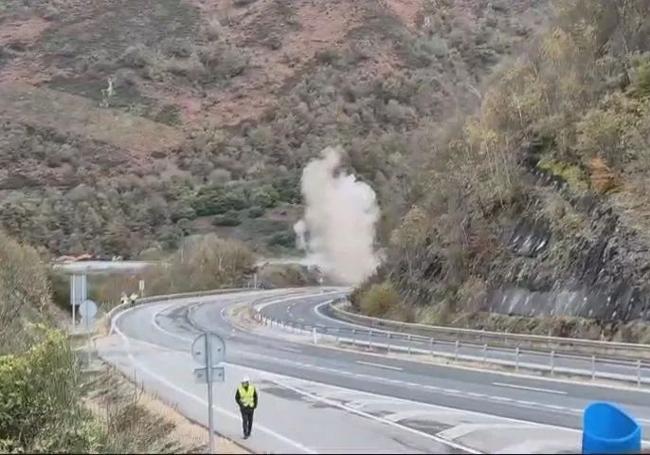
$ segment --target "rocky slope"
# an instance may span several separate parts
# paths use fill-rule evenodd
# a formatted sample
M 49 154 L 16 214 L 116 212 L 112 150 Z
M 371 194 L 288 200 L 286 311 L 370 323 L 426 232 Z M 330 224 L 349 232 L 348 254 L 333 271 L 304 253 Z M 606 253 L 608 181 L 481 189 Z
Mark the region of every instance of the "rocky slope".
M 422 194 L 392 238 L 391 260 L 377 279 L 386 279 L 398 288 L 404 298 L 416 306 L 407 316 L 464 325 L 494 326 L 505 323 L 485 314 L 489 312 L 506 315 L 518 325 L 525 316 L 524 330 L 552 329 L 555 334 L 616 337 L 638 342 L 650 339 L 644 322 L 649 319 L 650 240 L 648 236 L 650 199 L 647 193 L 649 155 L 650 82 L 649 42 L 650 6 L 645 1 L 596 2 L 570 0 L 558 2 L 549 29 L 538 37 L 521 57 L 496 74 L 484 96 L 479 113 L 468 118 L 439 151 L 421 177 Z

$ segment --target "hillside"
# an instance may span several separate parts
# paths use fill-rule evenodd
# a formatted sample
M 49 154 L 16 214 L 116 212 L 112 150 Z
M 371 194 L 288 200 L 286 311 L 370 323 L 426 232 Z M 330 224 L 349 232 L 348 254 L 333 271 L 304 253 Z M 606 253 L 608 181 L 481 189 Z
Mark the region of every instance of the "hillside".
M 442 143 L 420 175 L 421 195 L 391 239 L 390 259 L 375 281 L 385 281 L 384 288 L 395 287 L 406 303 L 397 317 L 460 325 L 648 342 L 650 259 L 650 199 L 647 192 L 650 161 L 650 3 L 643 1 L 606 1 L 568 0 L 556 3 L 550 25 L 515 62 L 499 70 L 490 81 L 477 114 L 471 116 Z
M 475 109 L 481 96 L 482 82 L 503 59 L 519 52 L 547 17 L 546 1 L 428 0 L 237 0 L 216 2 L 204 0 L 54 0 L 6 0 L 0 6 L 0 221 L 7 231 L 54 254 L 94 253 L 129 257 L 151 249 L 171 250 L 188 234 L 213 232 L 245 240 L 261 251 L 284 252 L 294 247 L 293 223 L 300 217 L 299 173 L 306 162 L 328 145 L 342 145 L 349 155 L 348 164 L 378 191 L 383 214 L 379 241 L 386 241 L 415 196 L 410 175 L 429 157 L 430 147 L 459 118 Z

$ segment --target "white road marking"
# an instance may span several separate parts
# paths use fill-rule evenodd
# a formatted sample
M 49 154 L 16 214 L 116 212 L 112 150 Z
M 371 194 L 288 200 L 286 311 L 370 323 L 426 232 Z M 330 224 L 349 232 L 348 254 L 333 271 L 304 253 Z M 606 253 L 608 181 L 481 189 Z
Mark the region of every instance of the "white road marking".
M 299 389 L 281 382 L 276 379 L 274 382 L 278 385 L 299 394 L 332 406 L 340 408 L 352 413 L 402 430 L 408 432 L 430 439 L 447 446 L 462 450 L 469 453 L 476 454 L 483 453 L 467 446 L 424 432 L 420 431 L 384 418 L 373 415 L 346 405 Z
M 478 398 L 482 398 L 486 396 L 483 394 L 472 392 L 464 392 L 466 395 Z
M 551 409 L 560 410 L 564 410 L 567 409 L 561 406 L 549 404 L 547 404 L 544 406 Z
M 284 351 L 295 353 L 302 353 L 303 351 L 299 349 L 295 348 L 287 347 L 278 347 L 277 349 Z
M 399 371 L 403 371 L 403 368 L 382 364 L 370 362 L 363 361 L 359 361 L 359 360 L 355 362 L 358 364 L 376 367 L 390 370 Z
M 534 407 L 538 405 L 538 403 L 529 401 L 521 400 L 515 400 L 516 403 L 521 405 Z
M 547 382 L 554 384 L 568 384 L 594 388 L 632 391 L 636 393 L 650 393 L 650 387 L 640 388 L 619 383 L 595 382 L 573 380 L 568 378 L 535 376 L 534 375 L 503 371 L 487 368 L 482 368 L 464 365 L 439 364 L 438 366 L 459 370 L 478 372 L 507 377 L 526 379 L 534 378 L 535 380 Z M 317 304 L 312 309 L 313 313 L 322 319 L 328 320 L 340 326 L 344 326 L 363 329 L 368 329 L 368 327 L 333 318 L 327 315 L 322 312 L 322 307 L 330 304 L 334 301 L 332 300 Z M 431 363 L 407 358 L 401 358 L 402 361 L 420 364 L 429 364 Z M 440 357 L 449 357 L 453 355 L 436 351 L 436 355 Z M 322 348 L 337 350 L 350 351 L 347 349 L 343 349 L 336 347 L 322 346 Z M 462 356 L 469 357 L 476 361 L 482 361 L 482 357 L 476 356 Z M 378 357 L 385 358 L 386 354 L 379 354 L 370 353 L 366 354 Z M 421 354 L 429 354 L 422 350 Z M 383 347 L 387 347 L 384 343 Z
M 207 407 L 208 405 L 207 401 L 187 391 L 168 380 L 164 377 L 152 371 L 141 363 L 137 361 L 130 351 L 130 345 L 128 337 L 117 327 L 117 320 L 131 309 L 122 312 L 115 317 L 115 331 L 124 341 L 128 357 L 136 368 L 172 389 L 178 393 L 183 395 Z M 318 453 L 302 444 L 272 430 L 258 423 L 257 428 L 261 431 L 302 451 L 312 454 Z M 213 405 L 213 409 L 222 414 L 232 419 L 239 421 L 241 417 L 222 408 Z
M 128 339 L 117 327 L 117 321 L 126 313 L 136 308 L 130 308 L 124 310 L 114 317 L 111 323 L 111 331 L 117 333 L 125 341 L 128 348 Z M 570 431 L 579 432 L 579 430 L 552 425 L 542 424 L 530 421 L 518 419 L 501 417 L 502 419 L 514 422 L 526 423 L 535 426 L 552 427 Z M 417 403 L 431 408 L 444 409 L 450 409 L 464 412 L 471 415 L 479 415 L 490 416 L 492 415 L 450 407 L 442 407 L 426 403 Z M 190 339 L 169 332 L 158 325 L 154 315 L 152 322 L 156 327 L 163 332 L 176 337 L 185 341 L 190 341 Z M 486 399 L 505 402 L 516 402 L 510 398 L 497 396 L 484 396 Z M 546 405 L 546 407 L 581 414 L 583 410 L 575 409 L 563 408 L 551 405 Z M 336 373 L 349 375 L 351 372 L 327 368 L 322 369 Z M 155 344 L 144 341 L 136 340 L 139 342 L 147 344 L 158 349 L 163 348 Z M 408 403 L 413 401 L 399 398 L 393 397 L 398 402 Z M 583 385 L 590 385 L 572 381 L 553 381 L 561 383 L 577 383 Z M 276 359 L 276 361 L 292 363 L 295 365 L 298 362 L 292 362 L 285 359 Z M 648 419 L 636 419 L 645 424 L 650 423 Z M 402 383 L 404 382 L 393 380 L 386 380 L 382 382 L 389 382 Z M 366 375 L 359 375 L 357 376 L 371 377 L 376 380 L 383 379 Z M 336 386 L 331 386 L 343 390 L 355 391 L 352 389 L 346 389 Z M 128 355 L 131 360 L 135 362 L 131 353 L 129 351 Z M 442 388 L 435 388 L 444 393 L 448 391 Z M 362 392 L 367 395 L 382 396 L 366 392 Z M 537 406 L 545 406 L 544 404 L 538 403 L 533 403 Z M 308 382 L 316 383 L 313 380 Z M 454 389 L 453 392 L 459 392 Z M 251 356 L 247 352 L 247 356 Z M 268 373 L 276 375 L 275 373 Z M 188 394 L 183 391 L 182 393 Z M 303 379 L 298 379 L 304 381 Z
M 566 396 L 567 392 L 559 390 L 542 388 L 533 387 L 520 385 L 512 384 L 498 382 L 494 382 L 491 384 L 500 387 L 502 387 L 518 389 L 532 391 L 557 394 Z

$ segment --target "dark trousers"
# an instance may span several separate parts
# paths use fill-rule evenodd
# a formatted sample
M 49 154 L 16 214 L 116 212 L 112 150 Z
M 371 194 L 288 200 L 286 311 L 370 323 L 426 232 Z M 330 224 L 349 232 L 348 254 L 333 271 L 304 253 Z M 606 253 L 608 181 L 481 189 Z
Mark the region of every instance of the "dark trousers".
M 251 434 L 252 426 L 253 422 L 254 408 L 250 407 L 246 407 L 242 406 L 240 408 L 242 416 L 242 423 L 244 436 L 248 436 Z

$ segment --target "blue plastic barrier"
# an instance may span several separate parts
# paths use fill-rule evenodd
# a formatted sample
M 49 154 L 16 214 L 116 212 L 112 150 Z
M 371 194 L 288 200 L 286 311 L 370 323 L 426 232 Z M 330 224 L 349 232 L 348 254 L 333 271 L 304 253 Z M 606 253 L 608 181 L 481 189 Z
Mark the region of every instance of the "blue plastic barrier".
M 604 454 L 641 453 L 641 428 L 633 418 L 615 405 L 604 402 L 596 402 L 589 405 L 585 410 L 583 418 L 583 429 L 582 450 L 583 454 Z

